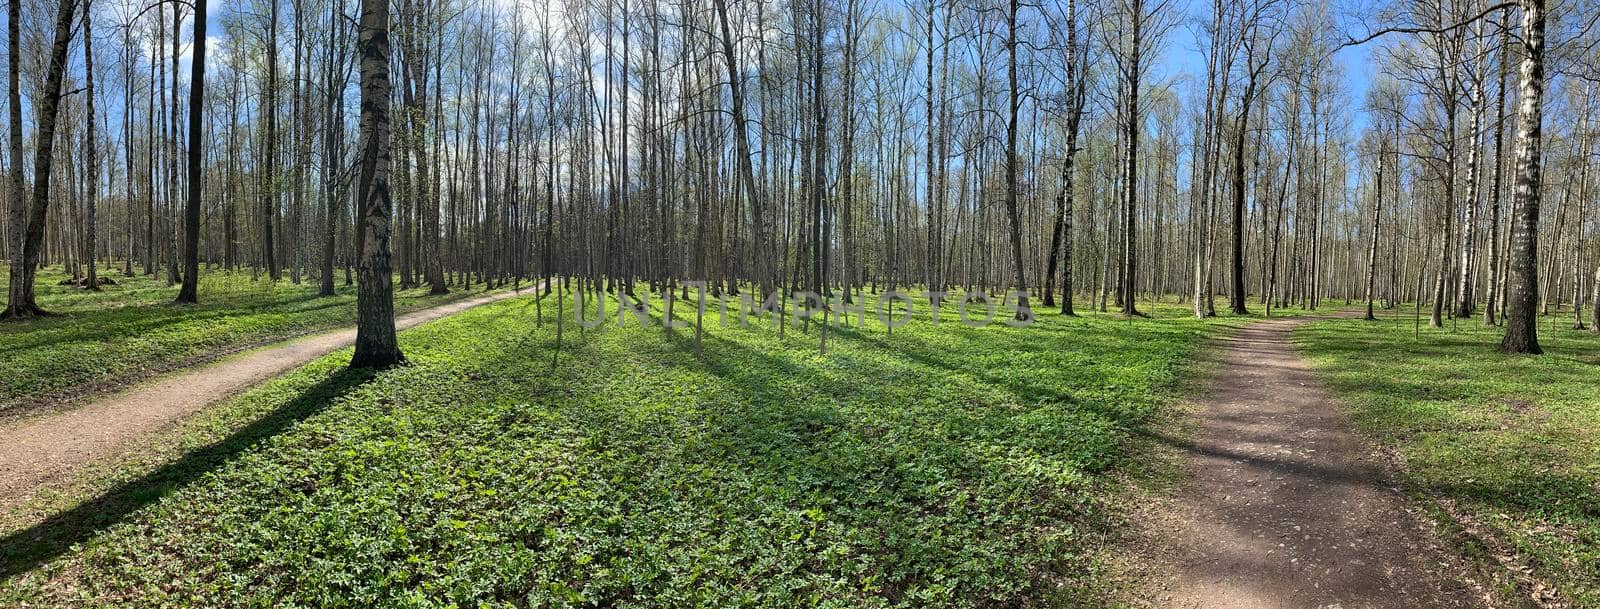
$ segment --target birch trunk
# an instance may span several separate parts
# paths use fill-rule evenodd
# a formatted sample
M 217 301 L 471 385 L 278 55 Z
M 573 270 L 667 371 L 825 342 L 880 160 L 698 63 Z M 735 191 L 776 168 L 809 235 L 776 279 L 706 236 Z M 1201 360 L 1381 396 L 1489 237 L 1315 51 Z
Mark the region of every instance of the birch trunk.
M 357 199 L 361 221 L 357 229 L 358 273 L 357 334 L 351 368 L 386 368 L 405 363 L 405 359 L 398 346 L 394 321 L 390 250 L 390 220 L 392 205 L 389 178 L 391 166 L 390 65 L 389 0 L 363 0 L 358 47 L 361 75 L 360 134 Z
M 1538 278 L 1537 273 L 1537 239 L 1542 171 L 1540 160 L 1542 105 L 1544 86 L 1544 50 L 1545 0 L 1524 0 L 1522 4 L 1524 53 L 1520 68 L 1520 98 L 1517 119 L 1517 136 L 1514 203 L 1518 207 L 1511 219 L 1512 234 L 1505 311 L 1506 331 L 1499 349 L 1505 353 L 1541 354 L 1537 333 Z

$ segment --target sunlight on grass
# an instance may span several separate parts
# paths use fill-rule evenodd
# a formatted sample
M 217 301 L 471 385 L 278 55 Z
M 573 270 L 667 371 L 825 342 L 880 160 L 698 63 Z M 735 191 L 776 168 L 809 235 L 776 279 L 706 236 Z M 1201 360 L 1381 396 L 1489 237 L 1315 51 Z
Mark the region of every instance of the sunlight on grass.
M 102 474 L 102 511 L 45 524 L 15 523 L 6 539 L 40 539 L 5 556 L 7 573 L 32 570 L 5 584 L 0 601 L 19 606 L 82 606 L 107 602 L 200 607 L 290 604 L 321 606 L 753 606 L 966 607 L 1011 604 L 1095 604 L 1096 547 L 1114 513 L 1111 472 L 1128 461 L 1130 439 L 1172 399 L 1168 392 L 1203 338 L 1242 319 L 1193 320 L 1183 306 L 1149 305 L 1155 319 L 1125 319 L 1113 313 L 1068 319 L 1046 311 L 1032 328 L 961 326 L 950 308 L 936 327 L 919 297 L 918 320 L 889 337 L 877 322 L 834 330 L 827 356 L 816 354 L 816 335 L 790 327 L 782 340 L 768 321 L 723 328 L 708 311 L 704 356 L 692 356 L 692 328 L 668 334 L 659 323 L 661 301 L 651 303 L 656 324 L 583 330 L 568 322 L 558 366 L 553 371 L 555 302 L 544 301 L 545 323 L 537 328 L 533 300 L 518 297 L 401 334 L 412 366 L 385 372 L 313 404 L 300 397 L 333 379 L 347 353 L 333 354 L 191 421 L 169 454 Z M 230 441 L 255 420 L 288 412 L 298 420 L 245 449 Z M 694 308 L 680 305 L 675 316 L 688 321 Z
M 0 368 L 8 372 L 0 377 L 0 418 L 38 403 L 49 403 L 71 395 L 74 389 L 109 389 L 221 353 L 306 332 L 354 323 L 355 287 L 340 286 L 333 297 L 316 297 L 317 285 L 313 282 L 299 284 L 253 280 L 248 273 L 208 272 L 201 274 L 199 306 L 172 306 L 178 288 L 157 277 L 111 275 L 119 284 L 95 293 L 56 284 L 64 277 L 58 269 L 39 273 L 38 298 L 41 307 L 59 316 L 18 322 L 0 322 Z M 444 296 L 428 296 L 426 288 L 396 291 L 396 308 L 403 311 L 439 304 L 466 296 L 460 290 Z
M 1540 340 L 1546 356 L 1504 356 L 1494 351 L 1504 330 L 1484 327 L 1478 320 L 1460 320 L 1453 330 L 1423 329 L 1416 339 L 1411 318 L 1398 329 L 1392 318 L 1377 322 L 1346 320 L 1319 322 L 1299 329 L 1296 338 L 1339 393 L 1347 397 L 1359 424 L 1402 457 L 1405 480 L 1428 495 L 1452 500 L 1474 520 L 1531 558 L 1538 576 L 1551 580 L 1578 606 L 1600 607 L 1600 422 L 1600 335 L 1571 329 L 1571 315 L 1540 319 Z

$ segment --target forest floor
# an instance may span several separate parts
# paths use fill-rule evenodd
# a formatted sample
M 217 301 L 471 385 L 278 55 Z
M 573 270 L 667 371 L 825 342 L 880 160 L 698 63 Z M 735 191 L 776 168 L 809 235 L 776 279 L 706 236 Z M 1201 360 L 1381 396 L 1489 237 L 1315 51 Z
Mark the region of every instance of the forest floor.
M 209 362 L 226 355 L 294 337 L 354 324 L 356 295 L 354 286 L 339 285 L 333 296 L 318 296 L 316 280 L 272 282 L 249 273 L 207 269 L 201 276 L 198 305 L 172 305 L 179 288 L 159 276 L 108 274 L 117 283 L 95 293 L 60 283 L 66 277 L 56 265 L 40 272 L 37 287 L 39 304 L 55 316 L 0 324 L 0 399 L 0 425 L 69 408 L 160 374 Z M 449 294 L 431 295 L 426 287 L 395 290 L 395 307 L 397 315 L 482 294 L 481 284 L 469 288 L 453 287 Z M 6 286 L 6 278 L 0 274 L 0 291 Z
M 22 419 L 0 427 L 0 509 L 24 502 L 49 481 L 73 472 L 84 464 L 122 452 L 130 442 L 262 382 L 355 342 L 354 327 L 295 339 L 233 355 L 206 365 L 191 367 L 57 413 Z M 458 313 L 464 310 L 523 294 L 520 290 L 493 292 L 405 314 L 396 319 L 397 328 L 403 329 Z
M 1215 357 L 1215 373 L 1179 438 L 1160 438 L 1182 462 L 1183 477 L 1175 490 L 1156 504 L 1136 534 L 1156 564 L 1149 594 L 1159 607 L 1220 609 L 1391 608 L 1435 609 L 1480 606 L 1483 593 L 1467 574 L 1469 567 L 1439 542 L 1430 522 L 1391 481 L 1385 464 L 1356 433 L 1347 413 L 1290 340 L 1292 330 L 1304 320 L 1270 320 L 1249 325 L 1223 341 Z
M 703 356 L 693 356 L 692 331 L 663 331 L 659 300 L 649 308 L 652 326 L 577 328 L 567 298 L 565 336 L 557 340 L 555 299 L 504 297 L 402 334 L 411 366 L 379 373 L 346 371 L 346 348 L 220 392 L 235 395 L 137 435 L 14 502 L 7 487 L 0 505 L 0 606 L 117 606 L 487 606 L 833 605 L 858 607 L 1029 605 L 1239 608 L 1477 607 L 1510 591 L 1543 607 L 1594 607 L 1600 414 L 1600 366 L 1587 333 L 1541 328 L 1548 355 L 1533 359 L 1493 354 L 1494 329 L 1422 330 L 1354 319 L 1192 319 L 1185 306 L 1151 305 L 1152 320 L 1095 313 L 1072 319 L 1045 312 L 1031 329 L 962 327 L 948 307 L 935 326 L 924 304 L 912 325 L 889 334 L 876 322 L 832 331 L 827 356 L 818 356 L 816 328 L 723 325 L 709 306 Z M 1125 483 L 1168 460 L 1146 460 L 1150 443 L 1184 471 L 1150 508 Z M 1130 556 L 1154 559 L 1132 592 L 1116 572 Z M 208 379 L 176 386 L 182 396 L 209 395 Z M 1143 550 L 1121 557 L 1127 524 Z M 0 452 L 26 441 L 0 426 Z M 107 348 L 136 352 L 120 334 Z M 1192 412 L 1172 408 L 1189 394 Z
M 659 300 L 650 307 L 653 325 L 581 329 L 569 320 L 558 342 L 553 299 L 516 299 L 485 305 L 403 333 L 411 366 L 375 373 L 346 371 L 348 350 L 329 354 L 150 436 L 121 460 L 91 464 L 69 481 L 0 516 L 0 605 L 19 607 L 124 606 L 223 607 L 280 604 L 331 607 L 412 606 L 849 606 L 853 607 L 1102 606 L 1104 549 L 1120 521 L 1120 469 L 1136 466 L 1144 428 L 1176 399 L 1172 391 L 1207 338 L 1248 318 L 1194 320 L 1183 306 L 1151 306 L 1152 320 L 1092 313 L 1076 319 L 1046 313 L 1029 329 L 962 326 L 948 307 L 934 326 L 923 303 L 913 324 L 889 334 L 876 321 L 832 331 L 826 357 L 817 353 L 818 334 L 791 324 L 782 336 L 771 320 L 724 326 L 708 310 L 703 356 L 693 355 L 693 330 L 663 331 Z M 675 317 L 687 322 L 694 308 L 680 305 Z
M 1496 351 L 1504 328 L 1486 327 L 1476 318 L 1447 322 L 1445 328 L 1418 327 L 1409 309 L 1383 313 L 1384 320 L 1328 319 L 1305 324 L 1293 330 L 1294 341 L 1346 407 L 1359 431 L 1381 448 L 1399 486 L 1438 523 L 1448 543 L 1475 565 L 1479 580 L 1524 606 L 1547 608 L 1600 608 L 1600 440 L 1600 355 L 1595 332 L 1573 329 L 1572 312 L 1567 308 L 1539 318 L 1542 356 L 1503 355 Z

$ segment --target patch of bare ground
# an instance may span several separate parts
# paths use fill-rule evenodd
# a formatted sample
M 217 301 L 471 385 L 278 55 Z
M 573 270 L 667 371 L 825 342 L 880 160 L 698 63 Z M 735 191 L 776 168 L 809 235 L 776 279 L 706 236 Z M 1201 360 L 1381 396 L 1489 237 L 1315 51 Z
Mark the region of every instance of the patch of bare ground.
M 353 343 L 354 327 L 298 338 L 218 360 L 211 364 L 182 370 L 60 412 L 16 421 L 0 428 L 0 510 L 25 504 L 47 484 L 65 477 L 89 463 L 120 454 L 128 444 L 262 382 Z M 528 293 L 520 290 L 496 292 L 410 313 L 395 319 L 399 330 L 432 321 L 472 308 Z
M 1386 461 L 1357 435 L 1347 415 L 1290 342 L 1290 330 L 1303 320 L 1268 320 L 1245 327 L 1217 345 L 1206 364 L 1209 373 L 1180 421 L 1151 433 L 1156 455 L 1175 469 L 1168 484 L 1138 491 L 1120 576 L 1134 582 L 1125 601 L 1130 606 L 1208 609 L 1444 609 L 1505 606 L 1476 577 L 1472 563 L 1448 547 L 1432 519 L 1392 482 Z

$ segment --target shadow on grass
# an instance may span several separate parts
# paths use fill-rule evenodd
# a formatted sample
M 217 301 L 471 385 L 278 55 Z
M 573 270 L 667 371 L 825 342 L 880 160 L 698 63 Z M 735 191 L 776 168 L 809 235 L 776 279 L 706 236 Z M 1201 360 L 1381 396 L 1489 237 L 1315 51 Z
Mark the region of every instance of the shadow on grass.
M 870 335 L 853 328 L 831 330 L 839 335 L 849 337 L 873 348 L 895 353 L 911 361 L 932 369 L 942 370 L 946 375 L 965 375 L 984 385 L 1005 391 L 1022 404 L 1053 403 L 1124 425 L 1134 425 L 1147 414 L 1121 403 L 1086 398 L 1077 394 L 1071 388 L 1055 385 L 1056 378 L 1033 376 L 1007 376 L 962 360 L 921 339 L 903 335 L 892 339 Z M 982 342 L 988 349 L 1019 354 L 1032 354 L 1051 347 L 1047 344 L 1041 345 L 1030 335 L 1017 332 L 1002 334 L 980 334 L 963 328 L 959 330 L 969 340 Z M 1103 386 L 1112 382 L 1097 368 L 1090 365 L 1060 370 L 1063 375 L 1075 376 L 1074 388 Z M 1130 341 L 1134 339 L 1154 340 L 1154 335 L 1136 330 L 1133 336 L 1114 336 L 1091 327 L 1084 327 L 1099 341 Z M 1105 357 L 1104 353 L 1074 352 L 1097 361 Z
M 28 571 L 68 551 L 74 545 L 84 542 L 138 510 L 224 464 L 252 446 L 284 431 L 296 423 L 322 410 L 333 400 L 350 392 L 373 378 L 375 372 L 362 370 L 341 370 L 302 392 L 299 396 L 217 442 L 195 450 L 140 477 L 122 484 L 29 528 L 16 531 L 0 539 L 0 581 Z

